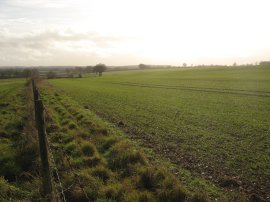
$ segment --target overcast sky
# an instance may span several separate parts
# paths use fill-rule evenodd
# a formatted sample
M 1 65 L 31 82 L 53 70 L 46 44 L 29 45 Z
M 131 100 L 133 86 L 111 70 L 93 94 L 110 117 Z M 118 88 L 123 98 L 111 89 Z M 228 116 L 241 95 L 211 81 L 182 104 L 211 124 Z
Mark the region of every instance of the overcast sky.
M 101 62 L 110 65 L 129 65 L 142 63 L 151 64 L 163 64 L 180 65 L 184 62 L 191 64 L 212 64 L 253 63 L 263 60 L 270 60 L 270 0 L 265 0 L 0 0 L 0 66 L 9 65 L 93 65 Z

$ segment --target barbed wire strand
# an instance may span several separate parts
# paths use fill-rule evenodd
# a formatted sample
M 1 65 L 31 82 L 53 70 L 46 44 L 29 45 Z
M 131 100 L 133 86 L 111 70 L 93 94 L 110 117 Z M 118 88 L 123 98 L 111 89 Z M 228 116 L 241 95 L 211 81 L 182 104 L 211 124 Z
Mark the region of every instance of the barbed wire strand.
M 48 147 L 49 153 L 51 155 L 51 159 L 54 169 L 55 172 L 57 177 L 57 180 L 59 184 L 61 191 L 61 195 L 64 202 L 66 202 L 66 200 L 65 196 L 64 191 L 61 180 L 60 181 L 60 176 L 57 168 L 53 154 L 50 146 L 50 143 L 47 137 L 46 139 Z
M 57 180 L 59 184 L 61 191 L 61 195 L 64 202 L 66 202 L 66 200 L 63 187 L 60 177 L 57 166 L 56 167 L 55 159 L 53 155 L 53 154 L 52 150 L 50 146 L 51 144 L 49 139 L 47 135 L 46 138 L 46 139 L 48 147 L 49 152 L 51 156 L 51 160 L 54 168 L 53 168 L 56 174 Z M 45 113 L 49 116 L 49 115 L 48 111 L 43 102 L 42 101 L 43 108 Z M 41 97 L 40 93 L 39 92 L 38 90 L 39 97 Z

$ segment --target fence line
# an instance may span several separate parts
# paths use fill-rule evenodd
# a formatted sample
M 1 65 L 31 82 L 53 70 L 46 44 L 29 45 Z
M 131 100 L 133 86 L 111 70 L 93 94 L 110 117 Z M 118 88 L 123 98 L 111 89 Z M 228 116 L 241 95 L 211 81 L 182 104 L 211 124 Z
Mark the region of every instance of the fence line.
M 44 116 L 44 112 L 45 108 L 41 99 L 41 97 L 39 91 L 37 87 L 34 79 L 32 79 L 32 86 L 34 101 L 35 114 L 36 126 L 38 133 L 39 144 L 41 163 L 42 186 L 42 197 L 43 195 L 45 201 L 56 201 L 56 198 L 60 198 L 58 197 L 53 195 L 52 179 L 51 170 L 51 166 L 49 165 L 52 165 L 57 177 L 58 184 L 61 189 L 60 193 L 62 201 L 66 202 L 66 200 L 64 192 L 58 171 L 58 170 L 55 163 L 54 157 L 50 148 L 49 142 L 47 138 L 45 121 Z M 49 156 L 51 157 L 51 161 L 50 163 Z

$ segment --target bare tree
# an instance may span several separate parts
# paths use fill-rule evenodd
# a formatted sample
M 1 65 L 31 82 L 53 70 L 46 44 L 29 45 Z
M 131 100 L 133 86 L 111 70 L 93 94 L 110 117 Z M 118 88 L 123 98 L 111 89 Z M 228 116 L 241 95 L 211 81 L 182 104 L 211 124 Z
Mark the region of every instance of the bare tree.
M 56 78 L 56 73 L 52 71 L 51 71 L 47 73 L 47 78 L 50 79 Z
M 139 69 L 144 69 L 148 68 L 148 65 L 142 64 L 140 64 L 138 65 Z

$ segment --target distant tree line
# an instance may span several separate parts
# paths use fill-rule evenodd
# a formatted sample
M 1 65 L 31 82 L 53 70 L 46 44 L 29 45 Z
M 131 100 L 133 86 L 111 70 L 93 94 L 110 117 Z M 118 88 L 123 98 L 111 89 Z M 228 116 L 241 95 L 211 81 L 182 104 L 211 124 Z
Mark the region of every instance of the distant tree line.
M 15 68 L 6 68 L 4 69 L 0 69 L 0 79 L 15 78 L 27 78 L 31 76 L 31 71 L 33 70 L 26 68 L 27 69 Z
M 139 63 L 138 68 L 142 70 L 145 69 L 150 69 L 165 68 L 170 68 L 174 66 L 168 65 L 150 65 L 144 64 L 140 64 Z
M 47 74 L 47 78 L 50 79 L 56 78 L 57 76 L 57 74 L 53 71 L 49 71 Z
M 270 68 L 270 61 L 261 61 L 260 64 L 262 66 L 269 66 Z
M 138 65 L 139 69 L 145 69 L 150 68 L 150 66 L 145 64 L 140 64 Z
M 75 77 L 79 78 L 83 77 L 83 74 L 93 73 L 99 76 L 102 76 L 103 72 L 108 71 L 132 70 L 139 69 L 143 70 L 145 69 L 168 68 L 194 67 L 203 67 L 207 66 L 216 67 L 224 67 L 247 66 L 253 66 L 253 64 L 239 65 L 235 62 L 231 66 L 223 65 L 215 65 L 213 64 L 209 65 L 199 64 L 201 65 L 196 65 L 184 63 L 180 66 L 160 65 L 154 65 L 140 64 L 133 67 L 132 68 L 123 66 L 114 68 L 112 67 L 108 69 L 105 64 L 100 63 L 94 66 L 78 67 L 63 68 L 59 67 L 48 67 L 34 68 L 36 69 L 30 68 L 0 68 L 0 79 L 15 78 L 27 78 L 31 76 L 36 76 L 41 74 L 41 77 L 45 77 L 49 79 L 60 77 L 67 77 L 71 78 Z M 263 61 L 259 63 L 256 62 L 254 65 L 257 66 L 257 65 L 270 67 L 270 61 Z
M 35 76 L 40 75 L 41 77 L 50 79 L 62 77 L 76 78 L 80 78 L 83 77 L 83 74 L 87 74 L 92 73 L 96 74 L 98 76 L 102 76 L 105 71 L 115 71 L 128 70 L 145 69 L 166 68 L 173 68 L 173 66 L 167 65 L 155 65 L 141 64 L 127 67 L 125 66 L 115 67 L 111 67 L 108 69 L 106 65 L 101 63 L 98 64 L 94 66 L 92 66 L 80 67 L 82 66 L 70 67 L 66 68 L 60 67 L 54 66 L 56 67 L 48 67 L 26 68 L 19 68 L 21 67 L 16 68 L 12 67 L 13 68 L 0 68 L 0 79 L 13 78 L 26 78 L 32 76 L 33 76 L 33 72 L 35 72 Z
M 107 70 L 107 66 L 104 64 L 100 63 L 94 66 L 79 67 L 71 68 L 67 68 L 63 71 L 65 71 L 65 77 L 73 78 L 77 77 L 78 78 L 82 78 L 83 76 L 83 74 L 92 73 L 94 73 L 99 76 L 102 76 L 102 73 L 106 71 Z M 51 70 L 47 72 L 46 77 L 49 79 L 57 78 L 58 77 L 62 77 L 58 75 L 60 70 L 59 68 L 57 69 L 49 69 Z M 63 72 L 62 73 L 63 75 Z
M 79 75 L 79 77 L 82 77 L 82 74 L 85 73 L 94 73 L 100 75 L 98 76 L 102 76 L 103 75 L 101 74 L 107 70 L 107 66 L 104 64 L 100 63 L 94 66 L 86 66 L 85 68 L 81 67 L 75 67 L 75 69 L 70 73 L 74 73 Z

